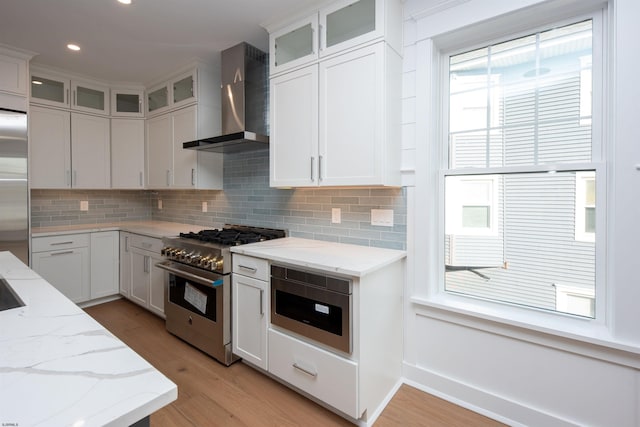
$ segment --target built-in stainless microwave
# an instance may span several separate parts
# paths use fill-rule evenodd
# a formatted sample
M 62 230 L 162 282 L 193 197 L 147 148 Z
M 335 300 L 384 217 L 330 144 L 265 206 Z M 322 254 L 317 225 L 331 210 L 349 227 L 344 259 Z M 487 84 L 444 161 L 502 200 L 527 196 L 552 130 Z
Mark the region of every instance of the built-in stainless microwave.
M 271 323 L 296 334 L 350 354 L 352 350 L 351 336 L 352 320 L 352 280 L 276 265 L 271 265 Z

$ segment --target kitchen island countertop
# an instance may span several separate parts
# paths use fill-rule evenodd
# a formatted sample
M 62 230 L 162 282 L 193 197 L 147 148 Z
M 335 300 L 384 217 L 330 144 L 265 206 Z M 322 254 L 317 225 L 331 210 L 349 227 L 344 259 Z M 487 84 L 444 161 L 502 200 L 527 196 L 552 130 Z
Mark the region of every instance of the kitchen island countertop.
M 405 258 L 406 252 L 398 250 L 313 240 L 300 238 L 289 237 L 232 247 L 231 252 L 266 259 L 275 262 L 280 262 L 299 267 L 304 267 L 356 277 L 362 277 L 392 263 Z
M 0 312 L 0 425 L 25 427 L 34 425 L 61 426 L 125 426 L 133 424 L 175 400 L 177 396 L 177 386 L 136 353 L 9 252 L 0 252 L 0 275 L 6 280 L 23 302 L 24 306 Z

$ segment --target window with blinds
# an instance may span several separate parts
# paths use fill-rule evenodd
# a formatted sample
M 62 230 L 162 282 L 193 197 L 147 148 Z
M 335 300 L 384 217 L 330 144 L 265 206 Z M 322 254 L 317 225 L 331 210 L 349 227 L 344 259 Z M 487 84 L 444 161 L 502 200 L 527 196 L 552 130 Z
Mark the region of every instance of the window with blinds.
M 442 170 L 445 196 L 444 231 L 445 290 L 449 292 L 590 317 L 594 317 L 595 304 L 558 304 L 557 287 L 583 290 L 584 295 L 595 295 L 596 162 L 600 160 L 596 153 L 593 135 L 593 88 L 594 33 L 592 20 L 585 20 L 470 51 L 448 56 L 448 73 L 449 77 L 447 163 Z

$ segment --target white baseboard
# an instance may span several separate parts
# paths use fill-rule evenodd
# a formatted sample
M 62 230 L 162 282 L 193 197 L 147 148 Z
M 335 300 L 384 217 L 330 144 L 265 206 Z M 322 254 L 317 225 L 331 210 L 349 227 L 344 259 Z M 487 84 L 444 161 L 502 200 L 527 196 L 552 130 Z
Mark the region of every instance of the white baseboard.
M 577 427 L 578 424 L 552 414 L 539 410 L 491 393 L 473 386 L 414 365 L 405 364 L 403 366 L 404 382 L 409 385 L 462 407 L 514 427 L 527 426 L 563 427 L 573 426 Z

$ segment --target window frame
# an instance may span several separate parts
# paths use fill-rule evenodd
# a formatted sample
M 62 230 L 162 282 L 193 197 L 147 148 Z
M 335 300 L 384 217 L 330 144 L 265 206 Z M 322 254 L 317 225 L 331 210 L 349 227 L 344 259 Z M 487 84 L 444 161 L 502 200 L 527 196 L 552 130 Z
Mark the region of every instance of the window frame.
M 432 164 L 437 170 L 435 181 L 435 196 L 438 201 L 437 214 L 437 242 L 433 249 L 437 259 L 434 280 L 429 287 L 429 300 L 431 304 L 470 314 L 508 319 L 518 319 L 517 323 L 536 325 L 554 324 L 554 329 L 567 330 L 582 329 L 585 321 L 599 328 L 607 328 L 606 249 L 606 225 L 607 203 L 606 198 L 607 178 L 605 132 L 607 125 L 605 89 L 607 85 L 606 60 L 609 54 L 606 41 L 611 35 L 607 33 L 607 9 L 597 9 L 590 13 L 574 15 L 568 18 L 556 20 L 483 40 L 474 39 L 474 43 L 463 44 L 459 40 L 454 48 L 438 50 L 437 42 L 433 50 L 434 69 L 434 82 L 440 89 L 434 108 L 439 123 L 434 142 L 437 146 Z M 444 183 L 447 176 L 511 174 L 516 173 L 539 172 L 555 173 L 563 171 L 594 172 L 596 176 L 596 228 L 598 232 L 595 237 L 595 293 L 596 305 L 594 318 L 588 318 L 568 313 L 486 299 L 478 296 L 457 294 L 445 291 L 445 250 L 443 242 L 446 234 L 444 217 L 446 201 Z M 522 167 L 518 166 L 492 167 L 479 169 L 469 168 L 449 169 L 449 58 L 458 54 L 558 27 L 580 22 L 591 18 L 593 25 L 593 66 L 592 137 L 592 162 L 540 165 Z

